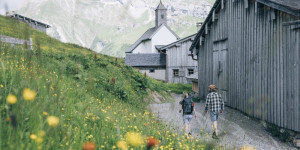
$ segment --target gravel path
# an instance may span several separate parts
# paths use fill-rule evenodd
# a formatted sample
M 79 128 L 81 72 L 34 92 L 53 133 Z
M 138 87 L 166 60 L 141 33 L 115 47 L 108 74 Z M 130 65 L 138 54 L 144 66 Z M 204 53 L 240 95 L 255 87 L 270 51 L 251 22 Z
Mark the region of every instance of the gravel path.
M 219 134 L 220 139 L 219 141 L 221 146 L 231 149 L 238 149 L 244 145 L 250 145 L 254 147 L 259 150 L 290 150 L 297 149 L 290 145 L 279 141 L 277 138 L 272 137 L 269 133 L 265 131 L 261 123 L 246 116 L 236 110 L 226 107 L 224 113 L 220 116 L 218 125 L 220 136 Z M 172 95 L 177 100 L 173 103 L 157 104 L 151 104 L 149 107 L 150 111 L 154 113 L 158 119 L 175 128 L 179 132 L 184 132 L 181 130 L 183 126 L 182 114 L 178 112 L 179 108 L 179 102 L 182 95 Z M 191 127 L 192 135 L 198 138 L 202 138 L 208 141 L 215 140 L 211 138 L 212 131 L 211 122 L 208 114 L 205 116 L 202 115 L 204 108 L 205 103 L 195 103 L 197 119 L 193 118 Z M 208 136 L 200 136 L 201 129 L 202 132 L 209 134 Z

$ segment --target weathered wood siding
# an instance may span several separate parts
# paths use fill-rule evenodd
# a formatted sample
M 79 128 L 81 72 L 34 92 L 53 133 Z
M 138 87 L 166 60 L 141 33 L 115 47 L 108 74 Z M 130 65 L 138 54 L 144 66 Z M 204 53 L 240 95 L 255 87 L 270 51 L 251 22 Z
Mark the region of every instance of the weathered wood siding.
M 217 72 L 226 73 L 227 89 L 223 90 L 226 92 L 227 105 L 238 109 L 246 113 L 251 116 L 268 121 L 279 126 L 297 131 L 300 131 L 300 72 L 299 68 L 300 50 L 300 28 L 292 25 L 283 26 L 283 23 L 299 19 L 293 16 L 254 2 L 256 1 L 240 0 L 224 0 L 224 9 L 221 8 L 215 12 L 216 19 L 207 24 L 208 34 L 203 33 L 204 40 L 198 49 L 199 95 L 203 100 L 208 92 L 207 87 L 214 82 L 213 78 L 214 74 L 213 70 L 214 66 L 213 50 L 215 45 L 220 42 L 225 42 L 227 50 L 227 55 L 225 69 Z
M 179 43 L 167 49 L 166 53 L 167 53 L 167 76 L 167 81 L 170 83 L 187 83 L 191 82 L 187 80 L 186 76 L 188 76 L 188 69 L 194 69 L 194 73 L 196 73 L 198 68 L 197 67 L 197 62 L 196 60 L 192 60 L 188 55 L 190 54 L 189 49 L 192 43 L 192 40 L 186 40 L 184 41 Z M 182 76 L 174 77 L 173 73 L 173 69 L 178 69 L 178 70 L 183 72 L 183 74 Z

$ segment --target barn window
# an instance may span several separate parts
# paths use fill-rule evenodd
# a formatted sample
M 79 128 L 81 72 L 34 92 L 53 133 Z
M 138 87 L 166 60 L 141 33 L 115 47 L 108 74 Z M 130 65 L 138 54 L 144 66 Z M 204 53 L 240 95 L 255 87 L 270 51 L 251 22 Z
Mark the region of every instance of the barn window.
M 155 69 L 152 68 L 148 71 L 151 73 L 155 73 Z
M 164 15 L 162 13 L 161 18 L 164 19 Z
M 194 74 L 194 69 L 188 69 L 188 75 L 190 75 Z
M 177 69 L 173 69 L 173 75 L 174 77 L 178 77 L 179 75 L 179 70 Z

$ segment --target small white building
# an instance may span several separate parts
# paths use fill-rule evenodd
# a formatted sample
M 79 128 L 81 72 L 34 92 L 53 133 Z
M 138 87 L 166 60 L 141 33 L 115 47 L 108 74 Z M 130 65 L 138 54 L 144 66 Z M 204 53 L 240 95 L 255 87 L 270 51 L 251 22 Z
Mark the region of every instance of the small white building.
M 142 72 L 156 79 L 165 81 L 166 77 L 166 56 L 160 51 L 157 48 L 174 42 L 178 40 L 179 38 L 170 28 L 167 24 L 167 10 L 165 6 L 164 6 L 161 1 L 155 11 L 156 18 L 155 21 L 155 27 L 149 29 L 129 48 L 126 53 L 125 62 L 126 65 L 129 65 L 139 69 Z

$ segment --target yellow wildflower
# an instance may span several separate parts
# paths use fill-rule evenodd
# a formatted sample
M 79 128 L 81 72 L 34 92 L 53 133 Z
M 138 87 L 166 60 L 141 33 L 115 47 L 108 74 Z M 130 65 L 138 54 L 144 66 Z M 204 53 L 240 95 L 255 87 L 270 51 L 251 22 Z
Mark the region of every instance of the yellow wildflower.
M 139 133 L 132 132 L 128 132 L 126 135 L 127 140 L 128 144 L 132 145 L 133 146 L 139 146 L 143 144 L 143 138 L 141 134 Z
M 127 147 L 127 143 L 124 141 L 118 141 L 117 143 L 117 147 L 121 149 L 122 150 L 127 150 L 128 148 Z
M 41 150 L 42 148 L 42 146 L 40 144 L 38 147 L 38 150 Z
M 24 100 L 31 101 L 33 101 L 34 100 L 36 96 L 36 92 L 32 90 L 28 89 L 30 88 L 25 88 L 23 91 L 23 96 Z
M 56 127 L 59 123 L 59 118 L 54 116 L 49 116 L 47 119 L 47 121 L 49 125 L 49 126 L 54 127 Z
M 7 99 L 6 99 L 9 104 L 15 104 L 17 101 L 17 97 L 15 95 L 11 94 L 10 93 L 7 97 Z
M 36 140 L 37 143 L 42 143 L 43 142 L 43 138 L 42 137 L 38 137 Z
M 41 130 L 38 132 L 38 136 L 42 137 L 45 136 L 45 131 Z
M 88 138 L 93 138 L 93 135 L 89 135 Z
M 47 112 L 43 112 L 43 115 L 47 116 L 49 114 Z
M 35 134 L 31 134 L 30 137 L 30 139 L 35 140 L 37 139 L 37 136 Z

